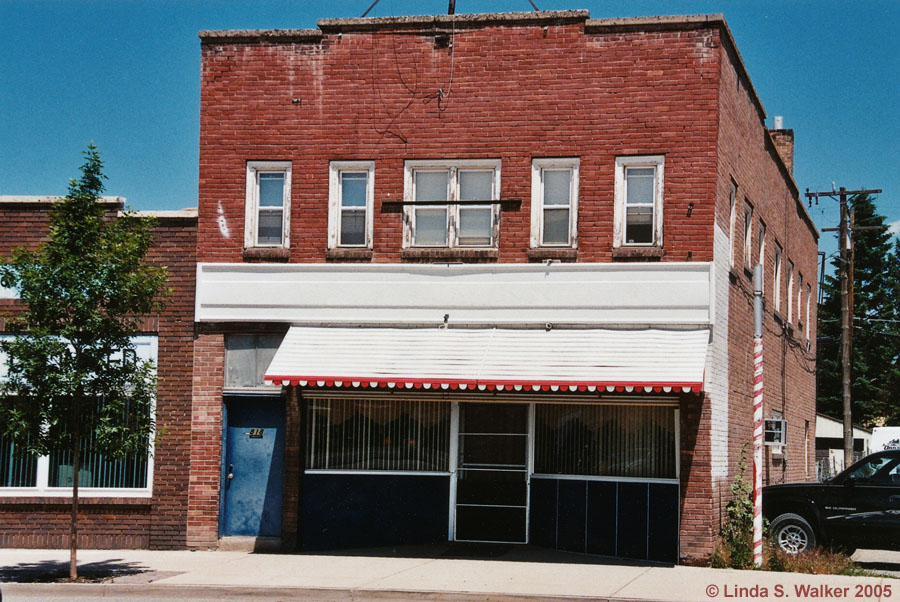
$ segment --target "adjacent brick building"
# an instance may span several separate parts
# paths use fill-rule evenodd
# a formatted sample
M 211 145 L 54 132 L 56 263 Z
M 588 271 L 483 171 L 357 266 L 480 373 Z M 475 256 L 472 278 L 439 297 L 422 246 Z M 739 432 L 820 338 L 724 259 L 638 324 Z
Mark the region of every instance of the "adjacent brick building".
M 122 479 L 109 476 L 120 463 L 97 461 L 81 471 L 79 545 L 88 548 L 182 548 L 186 546 L 188 463 L 190 450 L 193 308 L 196 267 L 196 210 L 144 213 L 157 218 L 156 243 L 147 256 L 150 262 L 167 267 L 172 294 L 162 313 L 144 317 L 142 332 L 136 341 L 138 351 L 157 361 L 158 393 L 155 417 L 158 431 L 151 460 L 137 460 L 149 467 Z M 66 458 L 15 459 L 7 442 L 2 443 L 4 470 L 0 470 L 0 543 L 1 547 L 67 548 L 71 497 L 66 495 Z M 46 238 L 50 206 L 57 198 L 0 196 L 0 256 L 7 256 L 15 246 L 35 247 Z M 0 288 L 0 337 L 5 330 L 5 320 L 21 307 L 13 291 Z M 115 219 L 125 203 L 122 197 L 103 197 L 110 219 Z

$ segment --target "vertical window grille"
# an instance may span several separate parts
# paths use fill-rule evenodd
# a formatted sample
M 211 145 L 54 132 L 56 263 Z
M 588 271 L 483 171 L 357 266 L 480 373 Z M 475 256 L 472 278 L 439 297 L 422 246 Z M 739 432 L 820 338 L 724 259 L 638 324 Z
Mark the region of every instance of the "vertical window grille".
M 538 404 L 535 409 L 534 473 L 541 474 L 650 478 L 677 478 L 676 408 L 663 406 L 613 405 Z
M 17 450 L 15 444 L 4 435 L 0 435 L 0 487 L 36 487 L 37 457 Z
M 323 470 L 396 471 L 424 471 L 445 472 L 449 470 L 449 458 L 450 404 L 445 402 L 313 398 L 308 400 L 306 448 L 307 469 Z

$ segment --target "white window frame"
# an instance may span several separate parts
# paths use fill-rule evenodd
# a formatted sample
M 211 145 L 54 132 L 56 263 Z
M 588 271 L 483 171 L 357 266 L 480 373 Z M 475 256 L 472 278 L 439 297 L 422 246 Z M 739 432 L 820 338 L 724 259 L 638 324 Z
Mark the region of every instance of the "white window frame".
M 802 300 L 803 286 L 804 282 L 802 273 L 798 271 L 798 279 L 797 302 L 797 316 L 798 326 L 802 326 Z
M 373 224 L 375 161 L 331 161 L 329 168 L 329 216 L 328 249 L 345 248 L 354 248 L 373 249 Z M 361 173 L 365 172 L 367 176 L 365 212 L 365 232 L 363 244 L 349 245 L 340 243 L 341 222 L 343 213 L 342 208 L 342 197 L 341 174 L 346 173 Z
M 787 323 L 791 325 L 793 318 L 793 298 L 794 276 L 794 263 L 788 259 L 788 288 L 787 311 Z
M 767 227 L 764 221 L 760 218 L 759 223 L 758 250 L 758 263 L 763 266 L 765 266 L 765 258 L 766 236 Z
M 745 220 L 744 227 L 744 266 L 752 270 L 752 240 L 754 207 L 750 202 L 745 200 L 744 213 Z
M 734 181 L 731 181 L 730 194 L 729 237 L 730 248 L 729 255 L 730 267 L 734 268 L 736 264 L 735 254 L 736 244 L 735 246 L 736 223 L 736 203 L 738 187 Z
M 50 461 L 49 455 L 38 456 L 36 470 L 36 487 L 0 487 L 0 497 L 71 497 L 72 493 L 72 487 L 49 487 Z M 155 438 L 151 435 L 148 447 L 147 470 L 147 485 L 143 488 L 117 488 L 79 487 L 79 497 L 92 498 L 106 497 L 129 498 L 152 498 L 153 488 Z M 150 335 L 135 336 L 131 339 L 138 352 L 138 357 L 145 361 L 149 359 L 154 362 L 154 366 L 158 366 L 158 337 Z M 156 403 L 155 398 L 151 405 L 151 415 L 155 421 L 156 411 Z M 3 372 L 5 375 L 6 358 L 2 357 Z M 0 335 L 10 339 L 12 335 Z
M 497 249 L 499 244 L 499 206 L 501 178 L 501 159 L 468 159 L 442 160 L 408 160 L 404 162 L 404 227 L 402 247 L 406 249 L 411 248 L 428 248 Z M 492 200 L 496 202 L 491 205 L 491 241 L 489 245 L 462 245 L 458 243 L 459 205 L 453 203 L 459 199 L 459 171 L 493 171 Z M 415 205 L 415 171 L 439 171 L 449 171 L 447 227 L 447 244 L 437 245 L 415 245 Z
M 811 297 L 812 289 L 810 284 L 807 284 L 806 312 L 805 329 L 805 333 L 807 340 L 809 340 L 810 334 L 810 311 Z
M 773 287 L 774 291 L 773 300 L 774 311 L 775 311 L 780 313 L 781 309 L 780 305 L 781 299 L 781 289 L 782 267 L 783 249 L 777 241 L 775 243 L 774 265 L 773 272 Z
M 577 234 L 580 160 L 579 158 L 534 158 L 532 162 L 531 203 L 531 229 L 530 244 L 531 248 L 577 248 Z M 568 242 L 564 243 L 543 243 L 544 207 L 544 197 L 543 176 L 544 170 L 567 170 L 571 170 L 570 189 Z
M 664 167 L 665 159 L 664 155 L 647 155 L 645 156 L 626 156 L 616 157 L 615 164 L 614 198 L 615 198 L 613 247 L 646 247 L 654 248 L 663 246 L 663 220 L 664 198 Z M 626 169 L 631 168 L 651 167 L 655 169 L 654 183 L 653 216 L 653 240 L 649 243 L 628 243 L 625 238 L 626 234 L 626 204 L 627 190 Z
M 291 177 L 292 165 L 291 161 L 248 161 L 246 165 L 245 225 L 245 248 L 290 248 Z M 259 173 L 284 173 L 284 190 L 282 224 L 282 244 L 259 244 L 258 239 L 259 192 L 258 181 Z

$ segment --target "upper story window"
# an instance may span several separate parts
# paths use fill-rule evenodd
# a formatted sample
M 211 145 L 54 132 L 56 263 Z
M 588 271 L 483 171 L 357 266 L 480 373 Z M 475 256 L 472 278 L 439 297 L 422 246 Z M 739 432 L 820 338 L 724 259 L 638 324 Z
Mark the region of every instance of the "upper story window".
M 405 213 L 404 247 L 496 247 L 498 236 L 498 205 L 480 204 L 473 201 L 497 201 L 500 197 L 500 160 L 469 160 L 439 161 L 407 161 L 405 167 L 405 180 L 404 195 L 407 202 Z
M 616 159 L 615 195 L 615 229 L 614 246 L 662 246 L 664 158 L 661 154 L 654 156 L 620 157 Z
M 789 325 L 793 319 L 793 300 L 794 278 L 794 264 L 789 259 L 788 264 L 788 287 L 787 294 L 788 292 L 787 305 L 787 321 Z
M 291 163 L 286 161 L 247 161 L 247 172 L 245 231 L 245 248 L 274 247 L 289 248 L 289 229 L 291 174 Z
M 374 184 L 374 162 L 360 161 L 348 161 L 346 162 L 331 162 L 329 180 L 329 232 L 328 249 L 343 247 L 372 248 Z
M 531 247 L 577 247 L 577 213 L 579 170 L 580 161 L 576 158 L 533 159 L 532 166 L 532 188 Z
M 812 292 L 811 285 L 807 283 L 806 294 L 806 308 L 805 333 L 807 340 L 809 340 L 810 332 L 810 308 Z
M 803 286 L 804 282 L 802 273 L 798 273 L 797 305 L 797 316 L 798 326 L 802 326 L 802 302 Z
M 735 244 L 736 224 L 737 204 L 736 206 L 737 190 L 737 184 L 732 181 L 731 184 L 729 199 L 730 206 L 729 223 L 729 242 L 730 246 L 729 253 L 730 266 L 733 268 L 735 265 Z
M 745 207 L 744 211 L 745 215 L 744 230 L 744 263 L 745 267 L 752 269 L 752 230 L 753 206 L 748 203 L 750 202 L 745 202 Z
M 758 262 L 764 269 L 765 263 L 766 232 L 766 225 L 764 221 L 760 219 L 759 224 L 758 249 Z M 761 277 L 762 290 L 765 291 L 765 283 L 764 270 L 762 279 Z
M 783 251 L 781 246 L 776 241 L 775 245 L 774 256 L 773 281 L 773 297 L 774 311 L 780 312 L 781 275 Z

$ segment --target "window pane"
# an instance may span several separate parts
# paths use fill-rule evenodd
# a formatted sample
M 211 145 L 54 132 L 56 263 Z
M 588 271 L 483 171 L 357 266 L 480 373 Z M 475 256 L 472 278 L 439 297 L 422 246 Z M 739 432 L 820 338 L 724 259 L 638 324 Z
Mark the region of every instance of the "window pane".
M 17 449 L 13 442 L 4 435 L 0 435 L 0 487 L 37 487 L 36 479 L 37 457 L 29 454 L 17 454 Z
M 277 245 L 282 243 L 282 223 L 283 211 L 279 209 L 277 210 L 261 210 L 259 214 L 258 223 L 258 231 L 257 244 L 273 244 Z
M 644 243 L 649 244 L 653 242 L 653 210 L 652 206 L 626 207 L 626 229 L 625 238 L 627 243 L 632 243 L 639 244 Z
M 489 208 L 475 207 L 459 207 L 459 222 L 458 241 L 460 245 L 481 245 L 485 246 L 491 244 L 492 224 L 492 217 L 493 211 Z
M 569 169 L 544 169 L 542 173 L 544 189 L 543 201 L 544 205 L 570 205 L 571 176 L 573 172 Z
M 257 387 L 265 384 L 263 378 L 268 367 L 283 338 L 283 335 L 249 334 L 230 334 L 225 337 L 225 387 Z
M 493 200 L 493 171 L 459 171 L 459 196 L 460 200 Z
M 436 402 L 331 399 L 309 399 L 307 414 L 307 469 L 322 469 L 412 471 L 449 471 L 449 447 L 450 403 Z
M 341 172 L 341 205 L 344 207 L 366 207 L 366 192 L 368 177 L 368 172 Z
M 654 199 L 653 189 L 654 183 L 655 168 L 626 168 L 626 204 L 652 204 Z
M 557 474 L 654 478 L 676 478 L 677 443 L 675 437 L 675 408 L 652 406 L 538 404 L 535 409 L 535 472 L 541 474 Z
M 282 207 L 284 199 L 284 173 L 279 172 L 277 173 L 259 173 L 259 205 L 262 207 Z
M 544 212 L 543 237 L 543 244 L 569 244 L 569 209 L 554 209 L 546 208 Z
M 415 201 L 447 200 L 449 175 L 449 171 L 414 171 L 415 179 Z
M 79 487 L 108 488 L 147 488 L 148 464 L 148 453 L 131 454 L 119 459 L 111 459 L 93 450 L 93 438 L 82 441 L 80 456 Z M 69 451 L 56 451 L 49 455 L 49 487 L 72 487 L 74 478 L 72 455 Z
M 365 237 L 366 219 L 365 210 L 345 210 L 341 211 L 341 219 L 340 240 L 339 244 L 344 245 L 364 245 L 366 242 Z
M 437 208 L 415 208 L 415 239 L 414 244 L 419 245 L 447 245 L 447 210 L 444 206 Z

